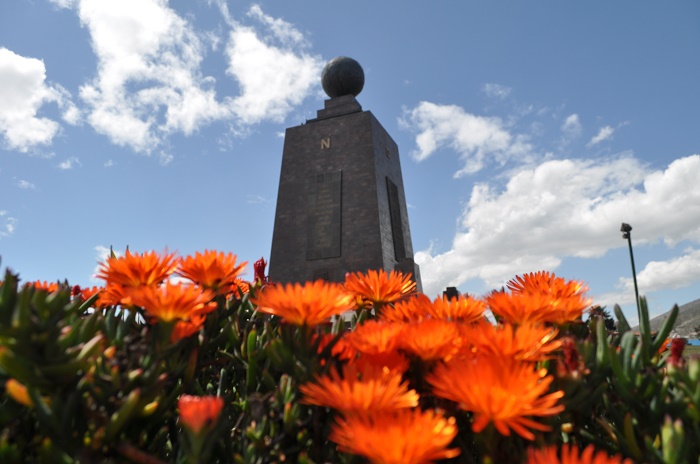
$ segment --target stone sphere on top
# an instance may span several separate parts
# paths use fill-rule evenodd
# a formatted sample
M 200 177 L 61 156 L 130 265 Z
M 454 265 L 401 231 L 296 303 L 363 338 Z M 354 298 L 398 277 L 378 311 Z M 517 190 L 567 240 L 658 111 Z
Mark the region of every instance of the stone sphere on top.
M 323 88 L 327 95 L 332 98 L 348 95 L 356 96 L 362 91 L 364 84 L 364 73 L 362 68 L 356 60 L 348 57 L 340 56 L 329 61 L 325 66 L 323 70 L 321 79 Z

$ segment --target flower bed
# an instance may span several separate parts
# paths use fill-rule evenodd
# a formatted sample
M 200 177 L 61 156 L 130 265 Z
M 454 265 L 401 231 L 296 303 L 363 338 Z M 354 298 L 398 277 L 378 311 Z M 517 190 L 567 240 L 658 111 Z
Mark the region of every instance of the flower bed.
M 21 282 L 8 270 L 0 287 L 0 462 L 265 463 L 269 462 L 412 463 L 437 462 L 492 463 L 697 463 L 700 455 L 700 359 L 684 357 L 682 340 L 666 340 L 678 311 L 675 307 L 663 328 L 652 336 L 645 301 L 641 302 L 640 333 L 634 334 L 617 306 L 615 323 L 604 309 L 591 306 L 583 285 L 543 271 L 515 277 L 506 288 L 481 297 L 463 296 L 450 300 L 417 294 L 409 276 L 381 271 L 348 275 L 344 285 L 318 281 L 286 286 L 267 281 L 263 261 L 256 263 L 256 277 L 251 283 L 239 279 L 246 263 L 238 263 L 235 255 L 209 251 L 186 257 L 154 252 L 111 257 L 99 269 L 105 287 L 83 289 L 63 283 Z

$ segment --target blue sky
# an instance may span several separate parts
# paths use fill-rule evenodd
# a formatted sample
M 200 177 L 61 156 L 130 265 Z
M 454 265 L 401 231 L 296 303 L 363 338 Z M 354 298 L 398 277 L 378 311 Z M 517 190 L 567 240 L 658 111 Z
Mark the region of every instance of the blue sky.
M 325 62 L 342 54 L 357 59 L 365 69 L 366 83 L 358 101 L 378 118 L 399 145 L 413 241 L 426 293 L 434 297 L 447 285 L 480 295 L 521 273 L 543 270 L 586 282 L 597 304 L 619 303 L 636 320 L 628 248 L 619 231 L 622 221 L 631 224 L 640 291 L 648 297 L 654 314 L 700 297 L 700 91 L 700 3 L 695 1 L 655 2 L 563 2 L 548 0 L 533 2 L 236 2 L 221 0 L 13 0 L 0 4 L 0 265 L 18 272 L 23 280 L 68 280 L 73 284 L 94 285 L 93 271 L 107 249 L 140 251 L 169 249 L 184 255 L 209 249 L 233 252 L 248 262 L 269 256 L 284 130 L 313 118 L 325 99 L 318 77 Z

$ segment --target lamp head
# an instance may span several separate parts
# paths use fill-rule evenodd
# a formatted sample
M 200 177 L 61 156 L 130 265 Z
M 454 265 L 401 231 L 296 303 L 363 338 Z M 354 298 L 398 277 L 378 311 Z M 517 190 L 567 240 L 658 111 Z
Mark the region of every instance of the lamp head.
M 632 228 L 629 224 L 625 223 L 623 223 L 622 222 L 620 231 L 623 233 L 622 236 L 623 239 L 629 239 Z

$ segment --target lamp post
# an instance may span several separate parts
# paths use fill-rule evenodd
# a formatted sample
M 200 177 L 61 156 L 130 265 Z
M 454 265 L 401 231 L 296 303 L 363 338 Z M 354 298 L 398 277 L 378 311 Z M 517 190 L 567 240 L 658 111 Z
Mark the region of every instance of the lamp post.
M 638 314 L 640 314 L 640 305 L 638 289 L 634 259 L 631 238 L 631 233 L 632 227 L 626 223 L 622 223 L 621 228 L 622 235 L 623 239 L 627 239 L 629 248 L 632 270 L 635 293 L 636 303 L 638 311 Z

